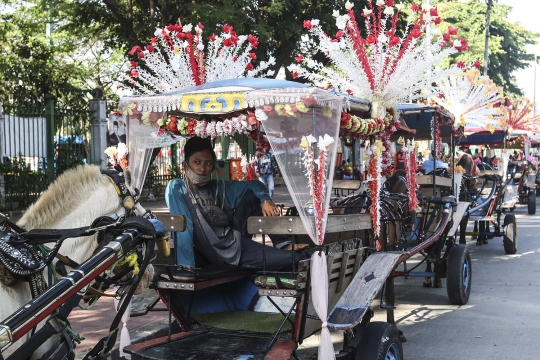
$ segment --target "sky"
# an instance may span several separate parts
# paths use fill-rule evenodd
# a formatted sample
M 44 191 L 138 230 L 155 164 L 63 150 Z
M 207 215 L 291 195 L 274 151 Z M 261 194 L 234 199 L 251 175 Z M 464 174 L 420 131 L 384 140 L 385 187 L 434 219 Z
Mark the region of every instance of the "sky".
M 537 1 L 525 0 L 500 0 L 497 2 L 512 6 L 513 8 L 509 16 L 509 21 L 514 22 L 519 22 L 525 29 L 535 32 L 540 32 L 540 22 L 538 18 L 538 10 L 540 10 Z M 534 96 L 535 72 L 533 62 L 529 68 L 517 71 L 514 75 L 516 76 L 518 86 L 525 92 L 525 96 L 534 101 Z M 540 45 L 531 45 L 527 47 L 528 52 L 538 55 L 540 58 Z M 539 81 L 536 81 L 537 87 L 536 101 L 540 101 L 540 85 Z M 537 77 L 540 81 L 540 63 L 537 67 Z

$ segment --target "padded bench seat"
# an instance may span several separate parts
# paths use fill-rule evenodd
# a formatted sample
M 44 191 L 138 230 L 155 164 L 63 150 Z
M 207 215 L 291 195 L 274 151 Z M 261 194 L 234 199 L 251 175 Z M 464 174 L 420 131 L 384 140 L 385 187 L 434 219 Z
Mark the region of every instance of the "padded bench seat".
M 248 278 L 255 274 L 256 270 L 246 269 L 231 265 L 223 265 L 209 264 L 200 268 L 196 268 L 189 270 L 183 267 L 170 266 L 166 266 L 166 270 L 160 274 L 157 287 L 164 289 L 173 289 L 189 291 L 193 291 L 241 279 Z

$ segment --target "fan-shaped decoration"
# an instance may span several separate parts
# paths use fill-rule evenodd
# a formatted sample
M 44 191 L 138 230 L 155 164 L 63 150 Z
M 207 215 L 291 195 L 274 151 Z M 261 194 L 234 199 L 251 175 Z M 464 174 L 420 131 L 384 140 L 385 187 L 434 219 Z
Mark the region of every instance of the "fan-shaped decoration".
M 457 71 L 436 83 L 436 90 L 439 94 L 431 100 L 451 113 L 454 117 L 454 127 L 457 128 L 461 126 L 469 125 L 479 126 L 491 131 L 504 114 L 500 106 L 502 98 L 502 90 L 496 87 L 492 80 L 486 76 L 482 76 L 477 68 L 474 68 L 463 71 Z
M 525 98 L 514 99 L 506 98 L 505 103 L 506 106 L 501 107 L 502 109 L 503 115 L 497 123 L 497 126 L 506 132 L 512 133 L 517 130 L 536 132 L 540 131 L 540 116 L 532 116 L 531 112 L 533 109 L 534 104 L 529 99 Z
M 143 49 L 139 46 L 134 46 L 129 53 L 137 59 L 131 61 L 132 68 L 128 75 L 128 80 L 137 91 L 143 94 L 151 94 L 169 92 L 210 82 L 241 77 L 271 76 L 275 73 L 267 69 L 276 63 L 272 56 L 268 62 L 261 61 L 258 67 L 254 68 L 252 60 L 256 59 L 256 55 L 251 51 L 257 49 L 259 39 L 252 35 L 237 35 L 232 26 L 224 25 L 222 34 L 218 36 L 212 33 L 206 47 L 203 42 L 202 35 L 204 26 L 200 23 L 195 26 L 191 24 L 183 25 L 170 25 L 162 29 L 157 29 L 149 44 Z
M 423 91 L 429 90 L 432 82 L 452 72 L 451 70 L 432 72 L 433 68 L 446 57 L 460 50 L 465 50 L 468 46 L 465 39 L 450 40 L 450 34 L 457 34 L 456 28 L 444 36 L 436 26 L 442 20 L 438 17 L 437 9 L 424 5 L 422 9 L 413 3 L 411 15 L 407 19 L 406 31 L 402 34 L 398 34 L 397 23 L 404 8 L 403 4 L 394 4 L 393 0 L 377 0 L 374 6 L 371 1 L 361 14 L 365 19 L 367 36 L 362 38 L 351 3 L 346 2 L 347 14 L 340 15 L 338 11 L 334 12 L 338 29 L 335 38 L 328 36 L 319 25 L 319 20 L 304 21 L 304 25 L 319 42 L 318 49 L 329 57 L 333 66 L 329 67 L 300 54 L 296 59 L 297 63 L 288 67 L 294 77 L 304 77 L 316 84 L 329 84 L 340 92 L 350 94 L 372 102 L 371 118 L 384 119 L 386 109 L 395 106 L 399 103 L 427 96 Z M 307 45 L 312 41 L 309 37 L 303 37 Z M 436 36 L 434 41 L 431 35 Z

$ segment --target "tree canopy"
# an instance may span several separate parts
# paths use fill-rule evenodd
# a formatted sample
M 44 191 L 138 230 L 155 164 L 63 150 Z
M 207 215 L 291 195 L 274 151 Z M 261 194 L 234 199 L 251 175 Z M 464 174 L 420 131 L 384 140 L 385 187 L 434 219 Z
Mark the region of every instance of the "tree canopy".
M 527 54 L 526 45 L 536 44 L 536 38 L 540 35 L 527 30 L 518 24 L 512 23 L 507 20 L 512 7 L 494 2 L 491 12 L 491 19 L 489 43 L 489 52 L 488 75 L 497 85 L 503 87 L 503 91 L 522 96 L 522 92 L 512 74 L 517 70 L 530 66 L 528 62 L 534 60 L 534 54 Z M 438 4 L 439 13 L 444 21 L 441 25 L 441 29 L 446 29 L 450 25 L 458 28 L 459 34 L 467 39 L 469 46 L 469 50 L 455 55 L 447 62 L 473 62 L 479 59 L 483 64 L 485 39 L 487 3 L 474 0 L 469 0 L 465 2 L 457 0 L 447 0 Z

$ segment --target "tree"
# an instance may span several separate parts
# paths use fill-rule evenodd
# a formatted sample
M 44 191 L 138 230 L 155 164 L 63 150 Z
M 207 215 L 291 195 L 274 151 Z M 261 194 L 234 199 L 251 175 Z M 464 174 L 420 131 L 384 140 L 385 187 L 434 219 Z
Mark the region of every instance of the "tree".
M 3 7 L 0 17 L 0 45 L 3 51 L 0 60 L 0 98 L 5 102 L 28 100 L 43 101 L 45 94 L 51 94 L 65 103 L 77 107 L 87 107 L 86 101 L 90 91 L 97 86 L 110 93 L 113 80 L 119 77 L 119 68 L 125 61 L 122 51 L 104 48 L 101 41 L 88 35 L 80 36 L 64 29 L 65 19 L 61 10 L 49 4 L 29 1 L 24 3 L 14 2 Z M 47 34 L 46 29 L 50 24 L 53 30 Z
M 343 14 L 345 2 L 337 2 L 330 0 L 266 0 L 256 1 L 250 0 L 184 1 L 162 0 L 158 1 L 124 0 L 97 0 L 81 2 L 74 2 L 70 0 L 59 0 L 59 6 L 71 21 L 65 26 L 73 32 L 89 27 L 96 37 L 103 32 L 111 35 L 105 42 L 111 48 L 127 50 L 136 45 L 141 46 L 147 45 L 156 28 L 178 23 L 184 24 L 201 22 L 205 27 L 204 31 L 206 39 L 214 32 L 221 32 L 221 26 L 225 24 L 233 25 L 238 34 L 253 34 L 259 37 L 258 59 L 265 59 L 270 51 L 276 58 L 275 72 L 292 62 L 298 47 L 300 37 L 306 33 L 303 27 L 303 20 L 320 19 L 325 29 L 330 32 L 336 32 L 335 20 L 332 16 L 332 10 L 339 9 Z M 366 0 L 355 0 L 356 9 L 364 8 Z
M 511 7 L 503 4 L 493 3 L 490 18 L 489 60 L 488 75 L 497 85 L 503 87 L 504 91 L 518 95 L 522 95 L 521 89 L 517 86 L 515 77 L 512 75 L 514 71 L 528 67 L 530 61 L 534 60 L 534 55 L 526 53 L 526 45 L 536 44 L 536 38 L 540 35 L 527 30 L 518 24 L 511 23 L 507 20 Z M 460 61 L 472 62 L 483 58 L 485 39 L 487 3 L 471 0 L 464 2 L 457 0 L 450 0 L 438 4 L 439 12 L 444 21 L 439 28 L 446 30 L 449 25 L 458 28 L 459 34 L 467 39 L 469 46 L 469 51 L 455 55 L 443 65 L 448 66 L 450 62 L 456 63 Z

